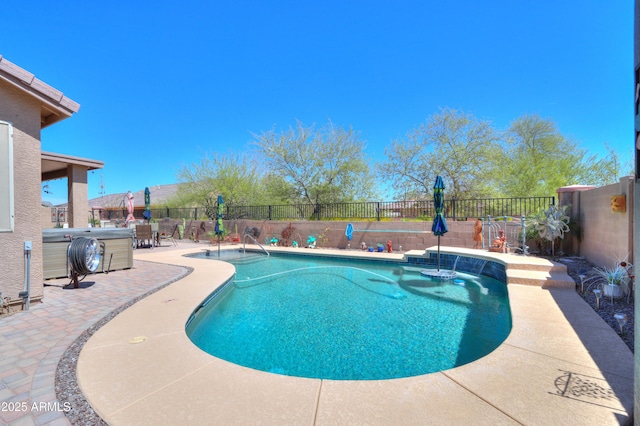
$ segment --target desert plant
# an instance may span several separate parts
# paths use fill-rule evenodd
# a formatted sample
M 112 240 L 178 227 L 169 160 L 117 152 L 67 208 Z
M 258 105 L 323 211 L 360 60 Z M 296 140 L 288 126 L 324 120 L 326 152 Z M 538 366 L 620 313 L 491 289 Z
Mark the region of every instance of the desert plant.
M 629 301 L 629 297 L 631 293 L 631 289 L 634 277 L 632 272 L 633 265 L 625 260 L 615 262 L 614 266 L 596 267 L 595 270 L 596 274 L 604 279 L 608 285 L 623 287 L 622 288 L 625 294 L 627 294 L 627 301 Z
M 320 233 L 317 238 L 319 243 L 323 245 L 324 245 L 328 242 L 329 238 L 329 234 L 330 228 L 328 227 L 326 228 L 325 228 L 324 232 Z
M 206 235 L 209 239 L 211 244 L 213 244 L 220 241 L 224 241 L 226 238 L 230 233 L 229 231 L 225 229 L 220 233 L 216 233 L 214 229 L 211 230 L 207 232 L 206 231 Z
M 537 230 L 538 236 L 541 239 L 548 240 L 551 244 L 552 252 L 552 256 L 555 256 L 555 240 L 558 238 L 563 239 L 565 233 L 569 231 L 569 227 L 568 225 L 570 218 L 566 213 L 566 206 L 560 207 L 552 204 L 548 209 L 544 210 L 542 214 L 531 216 L 528 226 L 531 226 Z

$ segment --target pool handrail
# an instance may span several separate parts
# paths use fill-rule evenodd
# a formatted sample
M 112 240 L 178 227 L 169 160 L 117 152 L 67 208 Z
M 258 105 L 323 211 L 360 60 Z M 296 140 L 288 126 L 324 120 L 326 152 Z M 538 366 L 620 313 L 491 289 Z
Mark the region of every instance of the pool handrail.
M 267 255 L 268 256 L 270 256 L 270 254 L 266 249 L 266 248 L 259 243 L 251 234 L 245 233 L 244 237 L 243 238 L 243 250 L 246 254 L 246 238 L 248 237 L 264 251 Z

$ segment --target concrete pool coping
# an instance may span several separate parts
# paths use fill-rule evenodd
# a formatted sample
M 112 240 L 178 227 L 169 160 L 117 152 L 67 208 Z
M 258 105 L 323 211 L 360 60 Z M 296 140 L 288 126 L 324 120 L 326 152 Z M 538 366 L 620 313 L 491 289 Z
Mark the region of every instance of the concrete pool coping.
M 193 310 L 215 289 L 233 275 L 235 269 L 225 262 L 185 257 L 199 249 L 191 249 L 135 251 L 135 259 L 192 267 L 191 274 L 142 300 L 121 313 L 96 332 L 81 351 L 77 366 L 78 385 L 95 411 L 109 424 L 256 424 L 454 424 L 619 424 L 629 422 L 633 408 L 633 354 L 619 337 L 572 288 L 542 288 L 538 286 L 509 284 L 508 288 L 514 327 L 505 342 L 492 353 L 475 362 L 443 372 L 401 379 L 369 381 L 345 381 L 310 379 L 285 376 L 245 368 L 208 355 L 193 345 L 186 335 L 184 327 Z M 362 256 L 359 251 L 315 250 L 311 253 Z M 399 258 L 402 254 L 370 253 L 368 258 Z M 538 258 L 517 256 L 517 262 L 541 262 Z M 509 254 L 497 259 L 509 259 Z

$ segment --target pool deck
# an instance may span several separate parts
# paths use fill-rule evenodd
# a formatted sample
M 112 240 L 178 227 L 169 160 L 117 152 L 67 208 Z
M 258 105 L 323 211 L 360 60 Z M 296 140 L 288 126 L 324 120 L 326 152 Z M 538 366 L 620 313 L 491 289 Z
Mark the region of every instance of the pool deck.
M 510 284 L 508 289 L 513 318 L 513 329 L 504 343 L 492 353 L 475 362 L 443 372 L 401 379 L 365 381 L 343 381 L 297 378 L 253 370 L 218 359 L 203 352 L 191 343 L 184 331 L 185 323 L 196 306 L 220 284 L 232 276 L 234 267 L 224 262 L 183 257 L 189 250 L 136 250 L 135 259 L 192 267 L 193 272 L 181 280 L 138 302 L 98 330 L 81 351 L 77 366 L 78 382 L 84 395 L 101 417 L 112 425 L 149 424 L 322 424 L 516 424 L 533 425 L 572 424 L 615 425 L 630 422 L 633 404 L 633 354 L 610 327 L 572 289 Z M 516 256 L 517 262 L 537 264 L 545 259 Z M 313 252 L 329 254 L 330 250 L 318 250 Z M 495 255 L 507 260 L 513 255 Z M 335 250 L 335 254 L 346 255 L 345 251 Z
M 55 405 L 54 381 L 56 366 L 67 348 L 83 331 L 126 301 L 184 275 L 184 269 L 173 265 L 193 267 L 193 272 L 128 308 L 98 330 L 82 349 L 77 363 L 77 379 L 85 397 L 104 420 L 113 425 L 150 424 L 438 424 L 613 425 L 630 423 L 633 401 L 633 355 L 618 336 L 572 289 L 562 284 L 543 288 L 530 282 L 516 284 L 524 273 L 509 278 L 509 292 L 514 328 L 505 342 L 494 352 L 475 362 L 439 373 L 401 379 L 373 381 L 339 381 L 296 378 L 267 373 L 231 364 L 202 352 L 188 340 L 183 327 L 194 308 L 221 283 L 233 274 L 233 267 L 223 262 L 183 257 L 185 253 L 214 248 L 206 244 L 180 244 L 179 248 L 167 247 L 134 251 L 134 269 L 91 276 L 80 289 L 64 289 L 54 281 L 45 288 L 45 300 L 28 310 L 0 319 L 0 402 L 50 403 L 44 410 L 0 411 L 0 424 L 21 425 L 40 424 L 63 425 L 70 423 Z M 462 250 L 460 254 L 494 256 L 503 263 L 518 264 L 518 270 L 530 269 L 535 279 L 559 273 L 543 273 L 545 259 Z M 313 254 L 363 255 L 360 251 L 314 250 Z M 398 258 L 397 254 L 372 253 L 364 256 Z

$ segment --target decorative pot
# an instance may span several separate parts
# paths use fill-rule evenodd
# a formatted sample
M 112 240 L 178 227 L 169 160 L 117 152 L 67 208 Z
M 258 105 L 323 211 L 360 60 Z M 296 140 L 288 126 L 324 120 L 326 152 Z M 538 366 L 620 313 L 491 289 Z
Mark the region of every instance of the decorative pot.
M 606 297 L 619 298 L 624 297 L 625 294 L 624 287 L 619 285 L 608 284 L 604 284 L 603 287 L 603 295 Z

